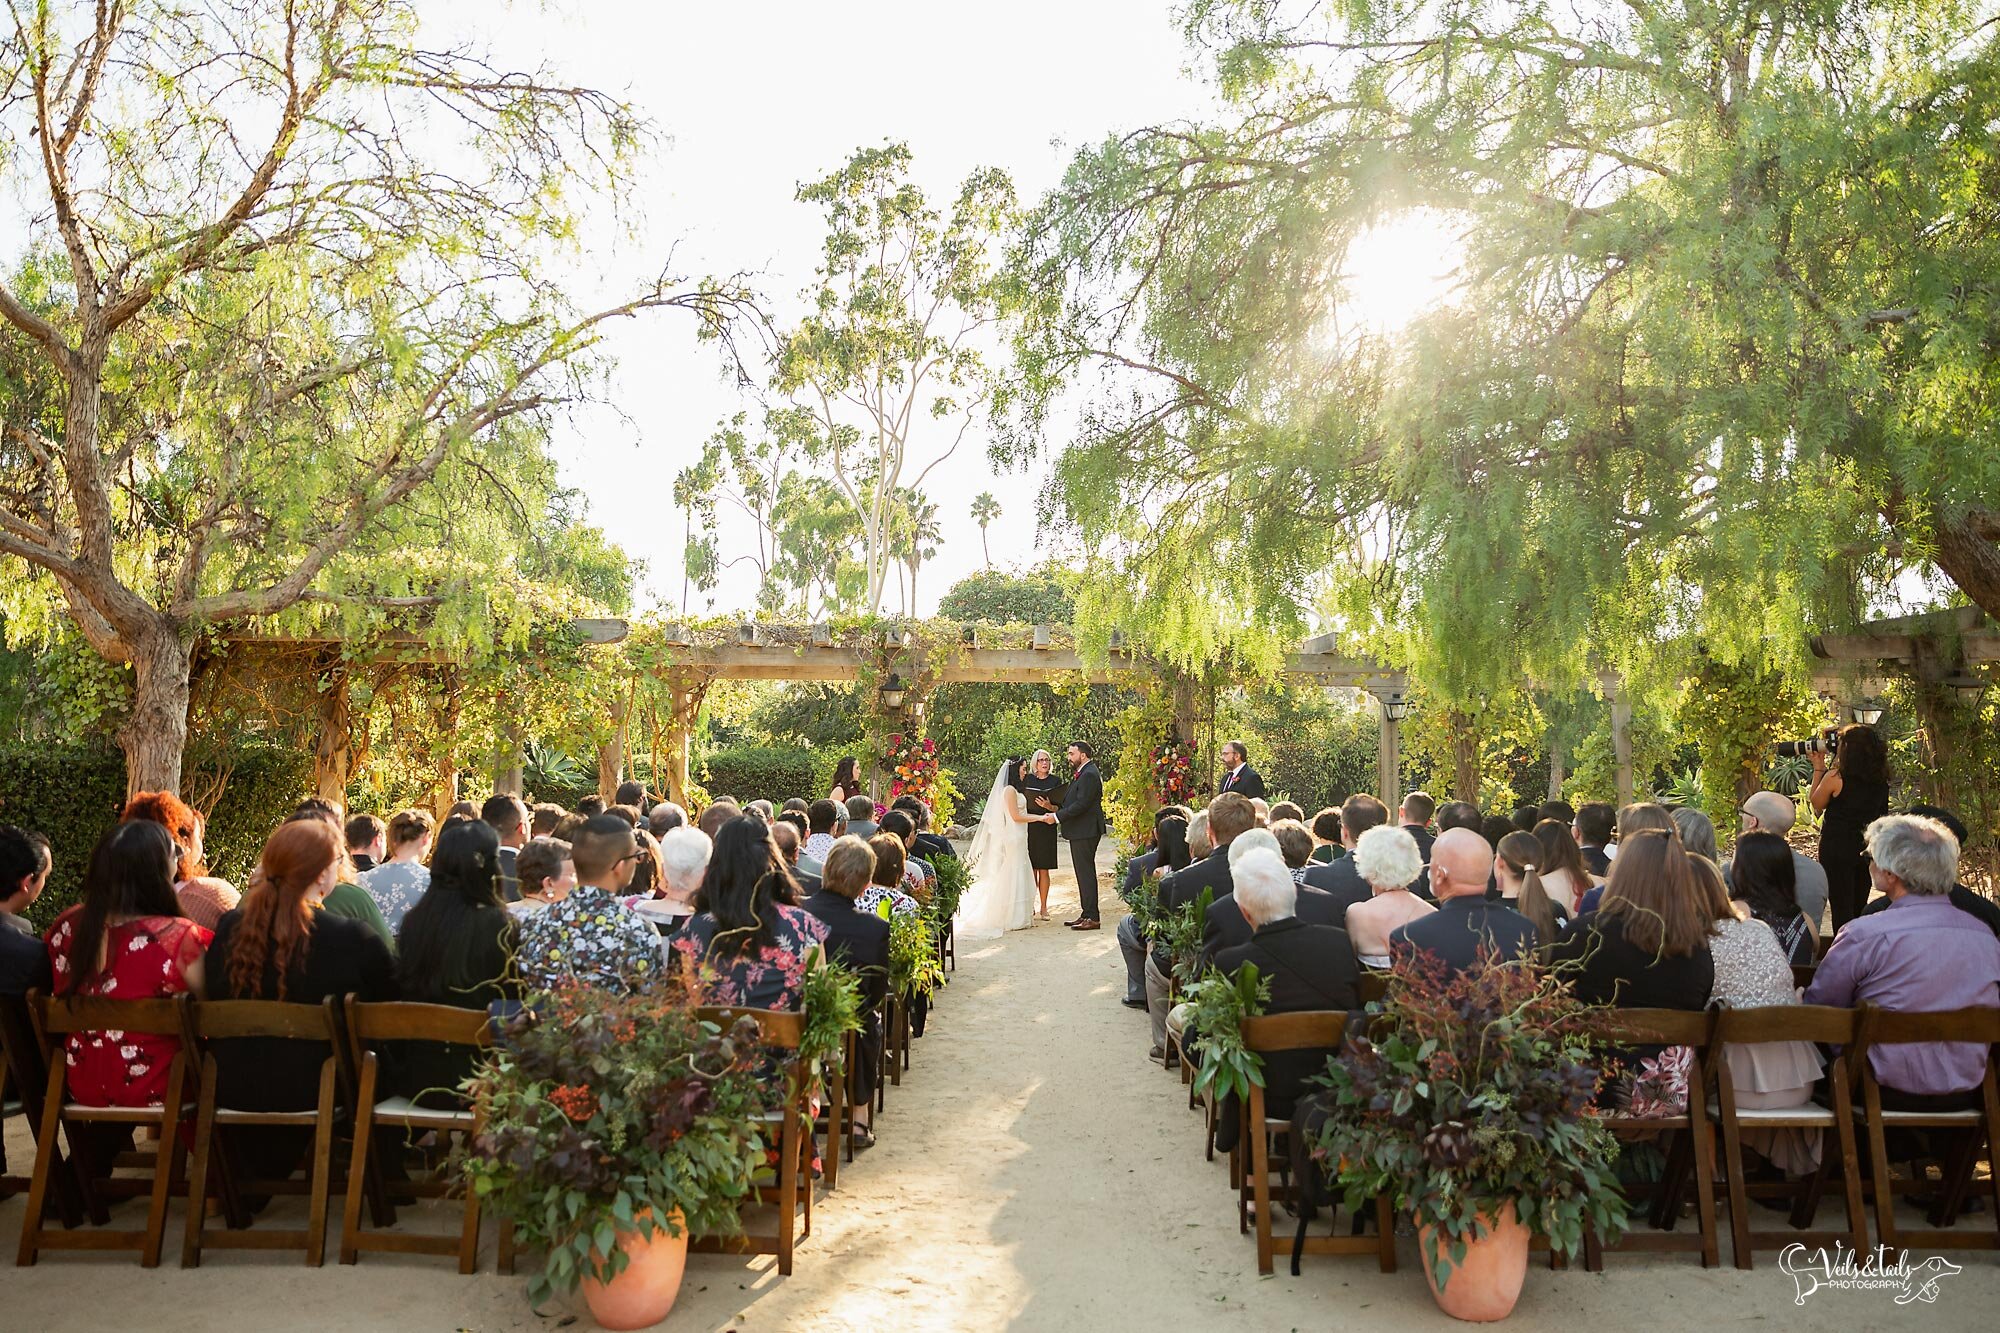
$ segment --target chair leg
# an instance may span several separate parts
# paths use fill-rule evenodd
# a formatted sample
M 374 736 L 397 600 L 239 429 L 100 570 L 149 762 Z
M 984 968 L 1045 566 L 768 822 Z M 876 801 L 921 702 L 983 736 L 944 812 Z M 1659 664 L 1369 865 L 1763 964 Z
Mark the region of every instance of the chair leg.
M 323 1265 L 330 1184 L 333 1128 L 335 1065 L 330 1057 L 322 1068 L 314 1146 L 309 1216 L 307 1220 L 306 1263 L 317 1268 Z
M 790 1276 L 792 1269 L 793 1234 L 798 1172 L 796 1163 L 799 1146 L 797 1139 L 796 1109 L 788 1106 L 782 1132 L 777 1176 L 779 1215 L 777 1245 L 777 1267 L 781 1276 Z
M 1703 1266 L 1710 1269 L 1719 1265 L 1719 1244 L 1715 1211 L 1714 1182 L 1714 1146 L 1713 1127 L 1706 1117 L 1702 1105 L 1703 1093 L 1697 1088 L 1691 1108 L 1694 1170 Z
M 17 1266 L 32 1266 L 36 1262 L 50 1178 L 60 1125 L 60 1109 L 63 1103 L 65 1059 L 64 1053 L 58 1049 L 51 1058 L 47 1092 L 43 1104 L 43 1118 L 17 1255 Z
M 141 1262 L 143 1268 L 158 1267 L 163 1246 L 169 1195 L 172 1191 L 174 1175 L 180 1164 L 181 1142 L 178 1130 L 186 1060 L 182 1057 L 176 1061 L 170 1073 L 162 1109 L 162 1115 Z
M 207 1207 L 208 1185 L 213 1169 L 212 1157 L 215 1084 L 214 1058 L 204 1055 L 198 1099 L 181 1262 L 184 1270 L 199 1267 Z
M 1272 1197 L 1269 1185 L 1269 1136 L 1263 1124 L 1261 1098 L 1253 1095 L 1251 1105 L 1245 1112 L 1241 1133 L 1250 1136 L 1250 1166 L 1259 1275 L 1269 1275 L 1274 1271 L 1272 1233 Z
M 1721 1107 L 1724 1165 L 1729 1206 L 1732 1253 L 1734 1266 L 1740 1270 L 1750 1271 L 1754 1263 L 1748 1216 L 1747 1183 L 1744 1176 L 1740 1128 L 1731 1105 Z
M 1893 1177 L 1889 1164 L 1878 1090 L 1872 1075 L 1864 1077 L 1863 1083 L 1870 1170 L 1874 1188 L 1877 1217 L 1877 1241 L 1892 1252 L 1899 1247 L 1894 1211 Z
M 1395 1272 L 1397 1268 L 1395 1241 L 1395 1220 L 1387 1195 L 1378 1195 L 1376 1199 L 1376 1220 L 1378 1236 L 1378 1262 L 1380 1271 L 1386 1274 Z
M 482 1214 L 477 1191 L 468 1186 L 465 1191 L 465 1197 L 459 1253 L 459 1271 L 461 1275 L 472 1275 L 477 1269 L 479 1238 Z M 474 1132 L 476 1136 L 479 1127 L 475 1126 Z
M 362 1068 L 356 1100 L 353 1145 L 350 1160 L 338 1262 L 350 1266 L 357 1262 L 361 1202 L 370 1185 L 370 1149 L 372 1145 L 373 1117 L 379 1069 L 375 1052 L 367 1051 L 362 1054 Z

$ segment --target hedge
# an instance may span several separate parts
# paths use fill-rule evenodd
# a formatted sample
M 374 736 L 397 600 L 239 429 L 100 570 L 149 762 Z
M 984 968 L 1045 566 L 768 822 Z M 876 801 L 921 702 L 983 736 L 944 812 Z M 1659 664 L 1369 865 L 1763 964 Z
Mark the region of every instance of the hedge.
M 836 760 L 807 747 L 741 746 L 711 752 L 702 763 L 705 788 L 716 797 L 729 796 L 746 800 L 762 798 L 778 803 L 795 796 L 811 800 L 829 789 Z
M 39 744 L 0 746 L 0 820 L 43 833 L 51 843 L 53 863 L 48 886 L 28 915 L 42 929 L 77 899 L 91 850 L 116 819 L 124 799 L 125 771 L 122 753 L 110 746 L 57 746 Z M 252 870 L 267 835 L 311 789 L 311 759 L 307 754 L 262 744 L 238 746 L 214 760 L 230 767 L 229 782 L 209 819 L 205 846 L 212 872 L 240 885 Z

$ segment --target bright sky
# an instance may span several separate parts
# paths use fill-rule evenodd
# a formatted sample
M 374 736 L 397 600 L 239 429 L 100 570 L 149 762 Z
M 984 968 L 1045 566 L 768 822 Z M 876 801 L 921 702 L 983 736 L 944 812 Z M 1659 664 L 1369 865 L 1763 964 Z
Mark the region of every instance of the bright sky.
M 1024 200 L 1056 183 L 1073 149 L 1115 131 L 1202 111 L 1209 93 L 1182 73 L 1188 55 L 1162 0 L 1019 0 L 1002 7 L 907 1 L 690 6 L 631 0 L 558 0 L 544 7 L 464 0 L 461 16 L 505 64 L 524 66 L 546 57 L 569 79 L 628 96 L 669 136 L 650 163 L 637 204 L 648 223 L 645 249 L 593 247 L 601 271 L 578 276 L 607 292 L 657 270 L 671 249 L 683 274 L 759 271 L 761 291 L 792 299 L 810 278 L 822 233 L 818 210 L 792 200 L 797 183 L 826 173 L 858 147 L 900 137 L 912 146 L 917 180 L 936 202 L 947 201 L 970 168 L 991 163 L 1010 171 Z M 668 311 L 620 329 L 612 348 L 620 363 L 609 394 L 616 411 L 592 412 L 555 442 L 565 481 L 589 496 L 592 518 L 648 568 L 639 604 L 680 605 L 683 522 L 671 499 L 672 482 L 721 419 L 749 404 L 720 376 L 718 355 L 693 341 L 691 320 Z M 978 530 L 967 514 L 974 495 L 990 488 L 1005 511 L 989 530 L 995 565 L 1031 563 L 1036 548 L 1035 505 L 1047 462 L 1005 476 L 989 474 L 983 437 L 967 443 L 928 483 L 946 541 L 921 578 L 919 611 L 930 612 L 952 581 L 983 566 Z M 749 605 L 755 578 L 738 576 L 715 591 L 717 610 Z

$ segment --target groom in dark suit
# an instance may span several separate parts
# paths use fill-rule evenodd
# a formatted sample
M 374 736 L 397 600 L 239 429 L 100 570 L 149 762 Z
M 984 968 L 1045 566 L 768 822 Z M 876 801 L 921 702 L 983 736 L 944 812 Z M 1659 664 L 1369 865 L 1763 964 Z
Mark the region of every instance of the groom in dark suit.
M 1098 845 L 1108 829 L 1102 802 L 1103 786 L 1089 744 L 1078 741 L 1069 746 L 1066 754 L 1073 770 L 1063 805 L 1056 811 L 1062 837 L 1068 842 L 1079 893 L 1080 916 L 1067 924 L 1075 930 L 1100 930 L 1096 860 Z

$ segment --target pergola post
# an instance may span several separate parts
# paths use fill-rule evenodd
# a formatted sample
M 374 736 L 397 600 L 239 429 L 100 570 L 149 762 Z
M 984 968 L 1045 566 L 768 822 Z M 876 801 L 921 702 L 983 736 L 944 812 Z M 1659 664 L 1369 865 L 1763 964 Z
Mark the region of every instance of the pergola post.
M 1405 683 L 1399 678 L 1394 681 L 1370 686 L 1369 691 L 1378 702 L 1378 796 L 1393 814 L 1399 807 L 1401 800 L 1400 755 L 1400 720 L 1390 705 L 1392 700 L 1401 708 Z
M 667 770 L 668 798 L 683 807 L 687 806 L 690 783 L 690 740 L 708 688 L 714 679 L 712 675 L 689 672 L 676 672 L 671 679 L 672 697 L 671 712 L 665 738 L 665 747 L 669 756 Z
M 326 672 L 316 698 L 314 758 L 314 788 L 316 797 L 345 808 L 346 790 L 353 766 L 349 685 L 346 663 L 336 660 Z
M 1600 678 L 1610 705 L 1612 740 L 1616 767 L 1617 800 L 1621 808 L 1635 801 L 1636 786 L 1633 762 L 1631 733 L 1632 711 L 1621 679 L 1616 673 L 1607 672 Z

